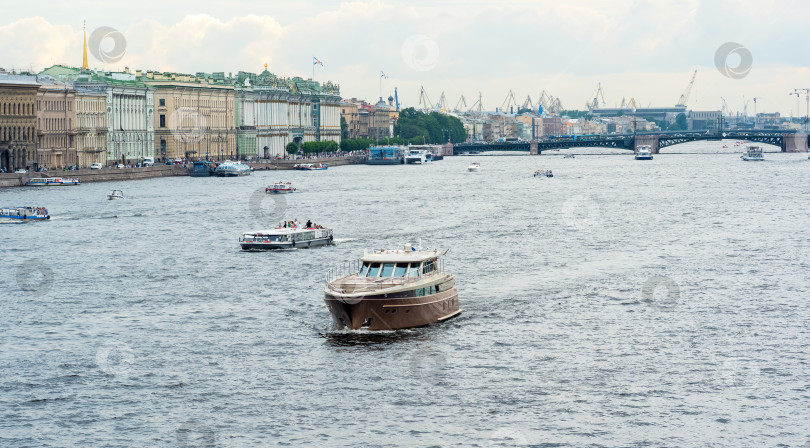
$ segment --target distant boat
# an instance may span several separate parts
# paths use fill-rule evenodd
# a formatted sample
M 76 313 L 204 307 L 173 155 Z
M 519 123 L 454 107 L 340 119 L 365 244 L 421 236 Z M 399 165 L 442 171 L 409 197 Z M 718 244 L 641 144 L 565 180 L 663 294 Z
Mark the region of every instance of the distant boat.
M 635 158 L 637 160 L 653 160 L 653 156 L 651 152 L 651 147 L 646 145 L 638 146 L 636 151 Z
M 369 148 L 369 157 L 366 159 L 365 164 L 370 165 L 396 165 L 404 163 L 404 156 L 407 150 L 405 146 L 374 146 Z
M 481 168 L 479 163 L 475 162 L 472 163 L 472 164 L 468 166 L 468 171 L 471 172 L 479 172 Z
M 745 154 L 741 155 L 741 159 L 745 161 L 765 161 L 763 153 L 762 148 L 755 146 L 748 146 Z
M 551 170 L 538 170 L 534 173 L 534 177 L 553 177 L 553 174 Z
M 564 155 L 564 158 L 573 158 L 575 157 L 574 154 L 569 153 Z
M 276 182 L 274 185 L 266 187 L 266 193 L 285 194 L 292 193 L 296 191 L 290 182 Z
M 212 162 L 208 161 L 194 161 L 192 166 L 189 170 L 189 175 L 192 177 L 208 177 L 216 175 L 216 168 Z
M 241 248 L 246 251 L 265 250 L 292 249 L 302 249 L 329 245 L 333 244 L 333 237 L 332 230 L 318 226 L 312 227 L 277 227 L 274 229 L 248 232 L 243 234 L 239 240 Z
M 226 161 L 218 165 L 215 172 L 217 176 L 222 177 L 233 177 L 249 175 L 251 174 L 251 169 L 248 165 L 241 162 Z
M 58 177 L 54 178 L 34 178 L 30 179 L 26 184 L 28 186 L 61 186 L 76 185 L 80 185 L 81 183 L 80 179 L 76 178 L 65 178 Z
M 313 163 L 308 163 L 306 164 L 298 164 L 294 165 L 294 169 L 299 170 L 327 170 L 328 166 L 327 164 L 319 163 L 311 164 Z
M 404 159 L 406 164 L 423 164 L 427 162 L 428 151 L 422 150 L 410 150 L 405 154 Z
M 120 190 L 113 190 L 112 192 L 107 195 L 108 200 L 123 199 L 124 199 L 123 192 Z

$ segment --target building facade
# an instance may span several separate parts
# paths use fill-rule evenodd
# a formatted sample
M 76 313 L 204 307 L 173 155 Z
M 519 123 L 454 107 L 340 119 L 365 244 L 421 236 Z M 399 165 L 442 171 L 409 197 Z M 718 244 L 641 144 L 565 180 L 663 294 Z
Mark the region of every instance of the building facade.
M 358 106 L 347 100 L 344 100 L 339 103 L 341 117 L 345 121 L 347 128 L 347 138 L 352 139 L 360 138 L 360 123 L 358 110 Z
M 65 167 L 77 165 L 75 121 L 76 121 L 75 106 L 75 91 L 68 85 L 56 82 L 51 78 L 44 77 L 40 79 L 41 85 L 37 93 L 37 165 L 46 167 L 50 169 L 64 169 Z
M 37 113 L 36 108 L 39 86 L 35 75 L 19 75 L 0 72 L 0 171 L 10 172 L 22 168 L 36 168 L 36 123 Z
M 76 145 L 77 160 L 78 167 L 88 167 L 95 163 L 105 164 L 107 160 L 107 134 L 108 130 L 106 118 L 106 97 L 102 89 L 98 88 L 81 86 L 75 88 L 75 107 L 76 123 L 75 128 L 76 134 L 75 139 Z

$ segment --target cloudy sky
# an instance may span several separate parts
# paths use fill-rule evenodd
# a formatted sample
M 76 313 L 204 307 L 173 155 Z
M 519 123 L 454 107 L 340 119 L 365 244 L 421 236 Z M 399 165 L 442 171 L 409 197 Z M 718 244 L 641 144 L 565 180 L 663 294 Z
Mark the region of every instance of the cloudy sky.
M 530 94 L 534 101 L 543 90 L 560 98 L 567 109 L 583 109 L 600 81 L 609 107 L 634 97 L 641 106 L 674 106 L 696 69 L 699 73 L 687 105 L 696 110 L 718 110 L 724 96 L 731 111 L 742 111 L 745 97 L 751 115 L 756 97 L 757 112 L 796 113 L 797 97 L 788 95 L 796 88 L 810 87 L 810 50 L 806 33 L 810 3 L 790 0 L 560 0 L 556 1 L 422 0 L 306 0 L 167 1 L 143 0 L 133 4 L 76 0 L 69 2 L 16 2 L 1 0 L 3 14 L 0 23 L 0 67 L 41 69 L 55 63 L 81 65 L 82 21 L 86 19 L 88 35 L 103 25 L 120 31 L 126 42 L 122 59 L 106 63 L 91 55 L 90 67 L 113 69 L 134 68 L 193 73 L 199 71 L 261 71 L 265 62 L 276 75 L 311 77 L 313 55 L 325 64 L 316 68 L 315 79 L 339 83 L 343 96 L 375 100 L 380 94 L 380 70 L 389 74 L 381 86 L 385 97 L 397 86 L 402 104 L 416 107 L 421 85 L 435 104 L 444 91 L 451 109 L 463 94 L 470 106 L 481 93 L 486 110 L 501 106 L 511 88 L 519 104 Z M 113 39 L 104 39 L 100 51 L 110 53 L 116 47 Z M 806 113 L 805 97 L 801 98 L 801 116 Z M 740 46 L 723 46 L 732 41 Z

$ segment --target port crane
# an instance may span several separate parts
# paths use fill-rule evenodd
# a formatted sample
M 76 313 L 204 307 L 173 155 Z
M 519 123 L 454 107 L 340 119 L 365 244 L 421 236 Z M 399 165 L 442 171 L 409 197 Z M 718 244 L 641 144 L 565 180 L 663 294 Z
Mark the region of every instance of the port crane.
M 483 116 L 482 96 L 481 92 L 479 92 L 479 96 L 477 100 L 472 105 L 469 109 L 468 112 L 477 114 L 479 118 Z
M 523 104 L 522 103 L 521 109 L 528 109 L 534 112 L 535 108 L 535 107 L 531 99 L 530 95 L 527 95 L 527 97 Z
M 683 106 L 685 107 L 688 100 L 696 79 L 697 70 L 695 70 L 690 81 L 684 91 L 681 95 L 676 105 L 677 106 Z
M 455 112 L 460 112 L 468 108 L 464 95 L 462 94 L 454 109 Z M 464 109 L 461 108 L 463 107 Z
M 429 98 L 423 86 L 420 86 L 419 102 L 418 104 L 422 106 L 421 111 L 426 114 L 432 111 L 432 103 Z
M 606 104 L 602 90 L 601 83 L 598 83 L 597 89 L 593 95 L 593 98 L 590 103 L 587 103 L 586 106 L 588 110 L 599 109 L 600 105 L 599 99 L 601 98 L 601 104 L 604 105 Z
M 446 97 L 444 92 L 442 92 L 440 98 L 439 102 L 437 105 L 438 111 L 442 113 L 446 113 L 450 110 L 447 104 L 447 102 Z
M 806 132 L 809 125 L 808 122 L 810 122 L 810 88 L 799 88 L 793 90 L 797 96 L 797 110 L 798 108 L 798 102 L 799 102 L 798 98 L 800 93 L 804 93 L 806 97 L 807 102 L 807 106 L 806 115 L 804 120 L 805 126 L 805 130 Z M 799 115 L 800 117 L 800 112 Z
M 514 97 L 514 94 L 512 90 L 510 90 L 500 109 L 502 113 L 506 114 L 511 113 L 509 108 L 512 107 L 517 106 L 517 102 Z

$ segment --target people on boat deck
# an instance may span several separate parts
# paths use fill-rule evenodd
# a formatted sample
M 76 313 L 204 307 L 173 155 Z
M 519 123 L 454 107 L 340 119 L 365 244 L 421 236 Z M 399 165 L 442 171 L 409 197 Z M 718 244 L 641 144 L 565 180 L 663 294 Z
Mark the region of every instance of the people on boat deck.
M 308 220 L 306 223 L 306 228 L 312 228 L 312 224 L 311 220 Z

